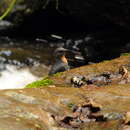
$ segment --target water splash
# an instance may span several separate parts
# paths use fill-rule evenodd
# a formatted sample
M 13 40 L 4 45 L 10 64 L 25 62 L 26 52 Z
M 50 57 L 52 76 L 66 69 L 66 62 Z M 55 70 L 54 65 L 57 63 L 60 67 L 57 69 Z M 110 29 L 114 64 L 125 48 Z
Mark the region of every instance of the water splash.
M 39 79 L 39 77 L 34 75 L 30 72 L 29 68 L 26 68 L 18 69 L 17 66 L 11 65 L 6 65 L 6 69 L 0 72 L 0 89 L 14 89 L 14 88 L 18 89 L 19 88 L 23 88 L 26 84 L 30 83 Z

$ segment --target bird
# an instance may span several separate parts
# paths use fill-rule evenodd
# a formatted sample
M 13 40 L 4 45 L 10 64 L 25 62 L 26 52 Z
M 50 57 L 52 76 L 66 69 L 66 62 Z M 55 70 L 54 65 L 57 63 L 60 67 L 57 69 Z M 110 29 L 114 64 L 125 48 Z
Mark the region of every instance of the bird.
M 51 68 L 49 72 L 49 75 L 57 74 L 56 73 L 65 71 L 70 69 L 70 67 L 68 63 L 68 61 L 66 57 L 66 52 L 69 50 L 62 47 L 60 47 L 58 48 L 54 51 L 55 57 L 55 61 L 53 65 L 52 64 Z

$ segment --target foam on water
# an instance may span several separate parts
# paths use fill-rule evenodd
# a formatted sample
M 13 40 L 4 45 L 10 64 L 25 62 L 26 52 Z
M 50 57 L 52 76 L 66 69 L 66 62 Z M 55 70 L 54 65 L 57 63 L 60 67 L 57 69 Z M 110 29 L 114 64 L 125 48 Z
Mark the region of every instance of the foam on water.
M 20 88 L 22 88 L 27 84 L 39 79 L 40 78 L 36 76 L 31 73 L 28 68 L 25 68 L 19 69 L 15 66 L 11 65 L 6 65 L 6 69 L 0 72 L 0 89 L 12 89 L 17 88 L 15 89 Z

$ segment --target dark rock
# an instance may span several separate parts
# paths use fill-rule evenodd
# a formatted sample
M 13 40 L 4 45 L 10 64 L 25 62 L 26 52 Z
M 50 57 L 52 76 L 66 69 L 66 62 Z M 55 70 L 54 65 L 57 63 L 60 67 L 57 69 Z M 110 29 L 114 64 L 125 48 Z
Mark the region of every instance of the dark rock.
M 129 44 L 128 44 L 130 40 L 129 36 L 129 32 L 128 32 L 124 30 L 118 30 L 110 29 L 110 30 L 95 32 L 97 33 L 91 33 L 81 38 L 75 39 L 76 38 L 70 39 L 61 39 L 61 42 L 65 44 L 62 46 L 70 51 L 67 52 L 69 52 L 67 56 L 70 64 L 71 65 L 75 67 L 91 63 L 99 62 L 105 60 L 109 60 L 113 58 L 119 57 L 122 53 L 125 53 L 130 51 Z
M 84 76 L 75 76 L 71 78 L 71 84 L 75 87 L 80 87 L 86 84 L 86 80 Z
M 98 114 L 96 113 L 102 110 L 100 108 L 99 106 L 94 106 L 93 102 L 89 101 L 91 102 L 86 102 L 82 104 L 80 104 L 74 107 L 73 112 L 73 116 L 67 116 L 63 117 L 63 119 L 56 120 L 59 125 L 66 128 L 77 128 L 81 126 L 82 124 L 83 126 L 83 123 L 95 122 L 98 121 L 96 122 L 106 121 L 106 118 L 104 118 L 104 115 Z
M 0 20 L 0 31 L 8 29 L 12 27 L 14 25 L 12 23 L 5 20 Z
M 83 56 L 87 62 L 91 61 L 94 62 L 98 62 L 104 60 L 108 60 L 117 57 L 119 57 L 121 53 L 130 51 L 128 50 L 130 49 L 125 48 L 125 44 L 126 45 L 129 41 L 130 40 L 127 32 L 119 32 L 112 30 L 109 32 L 100 32 L 88 35 L 89 36 L 86 36 L 82 44 L 80 44 L 80 50 Z M 123 50 L 124 47 L 125 49 Z

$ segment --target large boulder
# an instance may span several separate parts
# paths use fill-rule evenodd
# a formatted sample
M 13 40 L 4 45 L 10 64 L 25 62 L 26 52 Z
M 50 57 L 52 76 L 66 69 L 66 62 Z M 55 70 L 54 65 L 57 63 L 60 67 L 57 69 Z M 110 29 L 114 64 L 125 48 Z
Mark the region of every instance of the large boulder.
M 90 77 L 94 75 L 98 75 L 104 72 L 112 72 L 116 77 L 119 66 L 123 65 L 127 67 L 129 72 L 130 68 L 130 64 L 129 59 L 130 59 L 130 55 L 126 56 L 123 56 L 117 59 L 96 64 L 82 67 L 78 68 L 65 72 L 57 74 L 52 77 L 47 77 L 53 80 L 53 84 L 46 86 L 41 86 L 41 88 L 33 88 L 9 90 L 0 90 L 0 130 L 29 130 L 27 129 L 35 130 L 66 130 L 70 129 L 77 130 L 75 129 L 86 130 L 106 130 L 110 129 L 117 130 L 126 130 L 130 129 L 130 95 L 129 90 L 130 92 L 130 83 L 124 84 L 116 84 L 116 83 L 98 86 L 94 86 L 86 85 L 80 88 L 75 88 L 70 85 L 70 81 L 71 77 L 78 75 L 90 76 Z

